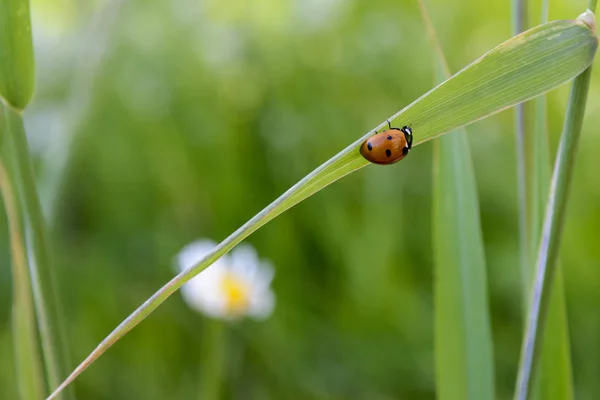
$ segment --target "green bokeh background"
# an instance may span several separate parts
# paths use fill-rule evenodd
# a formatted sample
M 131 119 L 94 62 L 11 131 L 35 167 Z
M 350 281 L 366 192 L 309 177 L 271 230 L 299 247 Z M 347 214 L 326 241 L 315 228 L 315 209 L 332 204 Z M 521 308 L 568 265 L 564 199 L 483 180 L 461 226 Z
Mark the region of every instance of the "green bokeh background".
M 173 258 L 183 246 L 200 237 L 221 240 L 314 168 L 432 87 L 434 58 L 415 1 L 301 0 L 142 0 L 94 2 L 31 0 L 37 71 L 37 93 L 25 117 L 42 187 L 51 163 L 47 150 L 62 143 L 70 125 L 75 137 L 54 210 L 50 213 L 52 257 L 59 276 L 73 366 L 84 358 L 115 326 L 173 275 Z M 347 177 L 291 209 L 249 238 L 260 254 L 277 266 L 273 286 L 278 300 L 273 316 L 264 322 L 245 321 L 232 327 L 226 340 L 232 345 L 223 398 L 250 399 L 434 399 L 431 200 L 432 148 L 430 143 L 416 147 L 407 159 L 391 167 L 371 166 Z M 516 374 L 522 325 L 518 253 L 513 113 L 512 109 L 467 127 L 478 184 L 489 281 L 498 399 L 510 399 Z M 187 307 L 178 293 L 111 349 L 75 382 L 79 399 L 196 399 L 207 320 Z M 598 177 L 600 84 L 595 69 L 573 185 L 561 253 L 565 276 L 577 399 L 600 398 L 600 181 Z M 427 2 L 451 68 L 456 71 L 511 35 L 511 2 L 447 1 Z M 0 398 L 15 399 L 10 322 L 11 280 L 5 213 L 0 214 Z M 549 95 L 550 140 L 554 154 L 567 100 L 567 85 Z M 584 11 L 585 2 L 552 1 L 549 19 L 570 19 Z M 95 51 L 102 51 L 102 64 L 94 66 Z M 532 15 L 538 15 L 539 3 L 531 3 Z

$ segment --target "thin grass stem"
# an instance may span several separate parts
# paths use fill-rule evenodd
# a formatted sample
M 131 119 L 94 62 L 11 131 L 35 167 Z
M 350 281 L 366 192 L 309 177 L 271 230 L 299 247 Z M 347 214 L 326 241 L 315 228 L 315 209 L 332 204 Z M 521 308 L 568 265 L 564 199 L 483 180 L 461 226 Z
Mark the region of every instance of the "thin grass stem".
M 515 400 L 523 400 L 530 399 L 534 388 L 533 382 L 538 364 L 543 342 L 543 337 L 551 296 L 551 290 L 556 272 L 557 263 L 565 217 L 565 213 L 573 171 L 583 120 L 591 75 L 591 65 L 580 75 L 573 82 L 569 98 L 567 112 L 553 173 L 542 233 L 527 320 L 527 326 L 523 342 L 520 365 L 518 373 Z M 581 15 L 579 20 L 590 21 L 594 14 L 590 11 Z M 590 6 L 595 6 L 595 1 L 591 1 Z M 595 32 L 595 20 L 592 28 Z

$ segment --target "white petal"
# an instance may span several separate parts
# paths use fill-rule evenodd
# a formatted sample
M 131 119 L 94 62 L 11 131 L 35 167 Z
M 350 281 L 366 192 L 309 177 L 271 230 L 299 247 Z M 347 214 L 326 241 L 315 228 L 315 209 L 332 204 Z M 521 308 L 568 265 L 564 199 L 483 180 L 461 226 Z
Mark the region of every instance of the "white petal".
M 244 280 L 252 281 L 256 272 L 256 270 L 260 262 L 256 250 L 250 244 L 242 243 L 231 252 L 231 270 L 237 275 L 243 277 Z
M 207 316 L 220 319 L 226 317 L 226 305 L 225 300 L 223 296 L 217 296 L 203 297 L 199 298 L 194 296 L 193 292 L 186 292 L 186 290 L 182 289 L 182 293 L 188 304 L 191 308 Z M 186 293 L 191 293 L 191 297 L 186 295 Z
M 257 271 L 253 285 L 259 290 L 266 290 L 270 285 L 273 279 L 275 274 L 275 270 L 271 262 L 267 261 L 262 261 Z
M 222 257 L 205 270 L 185 284 L 182 289 L 182 295 L 187 304 L 192 308 L 208 316 L 221 319 L 232 320 L 245 316 L 250 316 L 256 319 L 263 319 L 268 317 L 273 311 L 275 304 L 274 294 L 269 287 L 274 275 L 274 268 L 269 262 L 261 261 L 255 249 L 251 245 L 243 243 L 230 254 Z M 177 257 L 178 267 L 182 271 L 195 265 L 203 258 L 212 251 L 217 244 L 210 240 L 198 240 L 184 247 Z M 240 279 L 249 288 L 248 308 L 232 310 L 228 307 L 228 293 L 224 292 L 223 280 L 226 274 L 235 274 L 236 279 Z
M 226 307 L 226 299 L 222 292 L 220 283 L 226 271 L 224 264 L 213 264 L 182 286 L 182 294 L 184 299 L 189 306 L 194 309 L 210 316 L 221 317 L 224 315 Z
M 255 319 L 260 320 L 265 319 L 271 315 L 274 309 L 275 303 L 274 293 L 269 289 L 265 291 L 255 292 L 251 295 L 248 313 L 248 315 Z
M 177 256 L 177 266 L 180 272 L 181 271 L 185 270 L 195 265 L 218 244 L 210 240 L 206 239 L 200 239 L 189 244 L 182 249 Z

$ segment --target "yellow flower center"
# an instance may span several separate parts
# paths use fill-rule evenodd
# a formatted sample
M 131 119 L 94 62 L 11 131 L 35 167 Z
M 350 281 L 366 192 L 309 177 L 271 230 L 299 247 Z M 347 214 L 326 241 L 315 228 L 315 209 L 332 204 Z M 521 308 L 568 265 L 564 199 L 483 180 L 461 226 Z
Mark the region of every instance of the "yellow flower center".
M 247 284 L 233 273 L 227 272 L 223 278 L 221 284 L 222 289 L 226 299 L 226 309 L 229 314 L 241 314 L 249 307 L 249 288 Z

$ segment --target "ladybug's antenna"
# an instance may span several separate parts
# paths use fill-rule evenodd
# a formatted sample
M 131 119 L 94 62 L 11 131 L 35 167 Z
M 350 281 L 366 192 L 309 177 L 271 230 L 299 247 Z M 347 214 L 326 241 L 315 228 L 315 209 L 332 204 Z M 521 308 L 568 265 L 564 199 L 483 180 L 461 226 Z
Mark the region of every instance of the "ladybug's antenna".
M 390 130 L 392 129 L 391 124 L 388 118 L 387 122 Z

